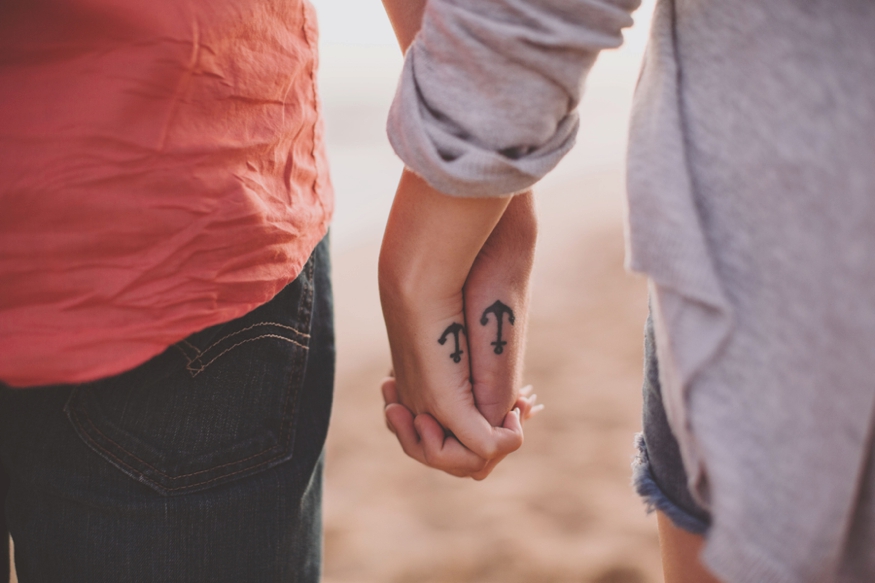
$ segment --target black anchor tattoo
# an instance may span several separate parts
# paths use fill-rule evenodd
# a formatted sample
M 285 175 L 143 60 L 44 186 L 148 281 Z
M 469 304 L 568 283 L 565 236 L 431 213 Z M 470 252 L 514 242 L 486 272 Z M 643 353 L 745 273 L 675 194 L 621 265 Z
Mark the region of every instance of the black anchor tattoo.
M 507 313 L 509 323 L 514 326 L 515 318 L 512 309 L 498 300 L 497 300 L 483 312 L 480 322 L 485 327 L 488 322 L 488 313 L 494 313 L 497 323 L 497 336 L 496 340 L 490 344 L 494 346 L 494 354 L 502 354 L 504 347 L 507 343 L 507 341 L 502 340 L 503 314 Z
M 448 334 L 452 334 L 455 342 L 455 352 L 451 353 L 450 356 L 454 362 L 459 363 L 461 360 L 461 356 L 463 352 L 460 347 L 459 333 L 466 334 L 465 327 L 461 324 L 454 322 L 444 330 L 444 332 L 438 341 L 442 346 L 446 343 Z

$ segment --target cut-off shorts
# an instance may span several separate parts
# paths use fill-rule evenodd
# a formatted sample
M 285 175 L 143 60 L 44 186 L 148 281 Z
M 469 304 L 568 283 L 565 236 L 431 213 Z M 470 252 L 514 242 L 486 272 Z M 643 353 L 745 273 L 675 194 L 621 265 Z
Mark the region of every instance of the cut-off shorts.
M 638 494 L 644 499 L 648 512 L 659 510 L 669 517 L 677 527 L 695 534 L 704 534 L 710 525 L 710 514 L 696 503 L 689 491 L 687 475 L 683 465 L 678 443 L 670 428 L 663 404 L 659 380 L 655 341 L 652 319 L 648 317 L 645 327 L 645 356 L 643 386 L 643 432 L 636 435 L 637 455 L 633 462 L 633 484 Z

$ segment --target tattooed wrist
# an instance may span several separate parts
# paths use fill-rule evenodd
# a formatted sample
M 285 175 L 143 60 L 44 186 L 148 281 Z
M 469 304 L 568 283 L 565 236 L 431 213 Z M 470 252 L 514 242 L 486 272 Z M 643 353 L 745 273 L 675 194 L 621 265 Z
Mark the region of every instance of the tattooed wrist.
M 438 340 L 438 343 L 442 345 L 446 343 L 448 335 L 452 334 L 455 342 L 455 351 L 449 355 L 451 359 L 458 364 L 461 360 L 461 355 L 465 352 L 461 350 L 459 334 L 467 335 L 464 325 L 454 322 L 445 329 L 442 335 Z
M 515 324 L 515 316 L 513 310 L 498 299 L 493 304 L 486 308 L 483 313 L 480 320 L 481 325 L 487 326 L 489 322 L 489 313 L 493 314 L 496 322 L 496 340 L 490 343 L 494 348 L 494 353 L 498 355 L 502 354 L 508 341 L 503 339 L 502 335 L 503 331 L 504 316 L 507 315 L 507 320 L 511 326 Z M 443 332 L 437 342 L 441 345 L 446 344 L 449 336 L 452 335 L 454 342 L 454 351 L 449 356 L 454 362 L 459 363 L 464 352 L 461 348 L 460 334 L 467 336 L 467 332 L 465 326 L 457 322 L 452 322 Z
M 496 319 L 497 325 L 497 333 L 496 340 L 490 344 L 494 347 L 494 353 L 498 355 L 502 354 L 507 341 L 503 340 L 502 337 L 504 314 L 507 314 L 507 319 L 510 324 L 514 326 L 515 317 L 512 309 L 497 299 L 493 304 L 488 307 L 484 311 L 480 320 L 481 325 L 486 326 L 489 320 L 488 316 L 491 312 Z

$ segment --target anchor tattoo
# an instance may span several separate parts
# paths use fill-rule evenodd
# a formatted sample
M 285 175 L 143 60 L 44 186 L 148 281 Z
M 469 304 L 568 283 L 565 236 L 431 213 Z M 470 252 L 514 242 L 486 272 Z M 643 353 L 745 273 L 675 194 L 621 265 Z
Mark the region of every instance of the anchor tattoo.
M 506 312 L 508 321 L 512 325 L 514 325 L 515 317 L 512 309 L 498 300 L 497 300 L 483 312 L 480 322 L 485 327 L 488 323 L 488 314 L 493 313 L 496 319 L 497 325 L 497 335 L 496 340 L 490 344 L 494 346 L 494 354 L 502 354 L 504 347 L 507 343 L 502 337 L 503 316 Z
M 465 352 L 461 350 L 460 345 L 459 334 L 461 333 L 466 335 L 465 327 L 461 324 L 454 322 L 444 330 L 444 332 L 438 341 L 442 346 L 446 343 L 448 335 L 453 334 L 455 345 L 455 352 L 451 353 L 450 356 L 456 364 L 461 361 L 461 355 Z

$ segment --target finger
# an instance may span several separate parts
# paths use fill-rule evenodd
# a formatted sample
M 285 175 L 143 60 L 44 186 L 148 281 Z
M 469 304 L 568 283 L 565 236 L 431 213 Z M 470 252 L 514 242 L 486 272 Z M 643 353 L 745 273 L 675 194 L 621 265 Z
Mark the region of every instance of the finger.
M 502 429 L 505 429 L 519 435 L 520 441 L 519 447 L 521 446 L 523 436 L 521 414 L 521 410 L 516 407 L 508 413 L 505 417 Z
M 493 460 L 492 460 L 479 472 L 472 474 L 471 478 L 477 481 L 481 481 L 488 477 L 494 469 L 506 456 L 502 456 Z
M 384 408 L 384 421 L 387 428 L 390 432 L 397 435 L 397 432 L 395 428 L 392 424 L 388 415 L 387 416 L 386 408 Z
M 521 412 L 521 418 L 525 421 L 527 412 L 531 409 L 532 405 L 531 397 L 520 397 L 514 404 L 514 408 L 519 408 Z
M 399 402 L 396 380 L 391 377 L 386 377 L 381 384 L 381 390 L 385 405 Z
M 431 415 L 421 414 L 416 417 L 414 424 L 421 438 L 421 443 L 427 465 L 447 472 L 457 476 L 467 476 L 480 471 L 486 466 L 487 460 L 482 459 L 466 448 L 454 437 L 445 435 L 444 429 Z
M 530 384 L 520 389 L 519 395 L 523 397 L 528 397 L 532 394 L 533 390 L 533 385 Z
M 521 446 L 523 438 L 518 409 L 505 415 L 502 427 L 493 427 L 489 423 L 471 403 L 459 403 L 455 404 L 454 410 L 442 412 L 438 420 L 457 437 L 460 443 L 482 459 L 489 460 L 511 453 Z M 516 418 L 516 423 L 508 425 L 509 416 Z
M 502 420 L 517 398 L 518 379 L 521 372 L 521 344 L 520 329 L 511 322 L 520 323 L 513 313 L 515 308 L 519 312 L 520 301 L 514 289 L 495 290 L 495 286 L 478 280 L 478 271 L 472 270 L 471 288 L 466 285 L 465 302 L 474 396 L 477 408 L 492 426 L 500 426 Z M 485 276 L 481 272 L 479 280 Z
M 414 418 L 412 413 L 405 407 L 399 404 L 389 404 L 385 410 L 387 421 L 394 429 L 395 434 L 405 454 L 421 463 L 426 464 L 426 460 L 422 444 L 414 426 Z
M 515 406 L 521 410 L 521 419 L 525 421 L 531 418 L 544 409 L 544 405 L 535 405 L 537 399 L 537 395 L 532 395 L 529 397 L 521 397 L 516 401 Z
M 519 408 L 516 408 L 508 413 L 505 419 L 505 427 L 513 431 L 519 431 L 521 437 L 522 435 L 521 417 L 522 413 Z M 507 455 L 502 455 L 489 461 L 489 463 L 479 472 L 472 474 L 472 478 L 478 481 L 484 480 Z
M 398 402 L 397 393 L 397 389 L 395 379 L 388 377 L 383 380 L 381 384 L 381 390 L 384 401 L 384 409 L 390 405 Z M 393 434 L 397 434 L 396 430 L 390 421 L 389 416 L 384 413 L 385 422 L 387 427 Z

